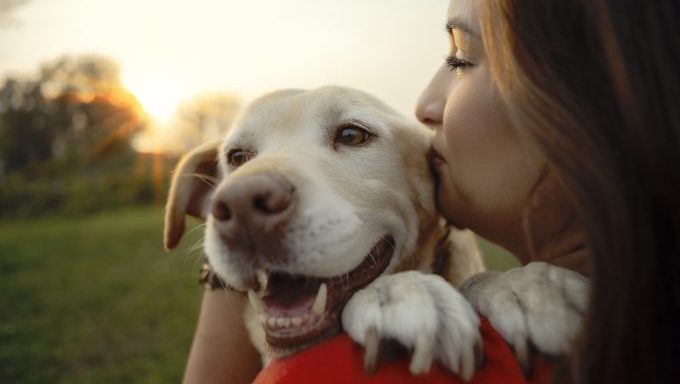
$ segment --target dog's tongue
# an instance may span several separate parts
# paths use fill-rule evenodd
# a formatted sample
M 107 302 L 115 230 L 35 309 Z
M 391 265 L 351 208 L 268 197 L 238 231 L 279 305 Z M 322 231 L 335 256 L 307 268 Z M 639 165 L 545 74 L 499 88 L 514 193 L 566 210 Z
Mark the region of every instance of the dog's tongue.
M 308 310 L 313 304 L 322 281 L 323 280 L 274 272 L 269 277 L 265 293 L 262 299 L 268 312 L 274 312 L 282 314 L 291 313 L 295 313 Z

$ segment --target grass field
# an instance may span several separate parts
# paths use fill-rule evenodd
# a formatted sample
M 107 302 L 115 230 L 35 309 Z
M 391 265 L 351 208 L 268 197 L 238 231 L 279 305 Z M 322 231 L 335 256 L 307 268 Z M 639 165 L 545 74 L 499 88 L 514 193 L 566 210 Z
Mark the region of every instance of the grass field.
M 192 336 L 201 290 L 196 283 L 198 253 L 190 257 L 185 250 L 166 255 L 161 246 L 162 213 L 160 209 L 145 208 L 103 213 L 90 217 L 17 222 L 0 222 L 0 361 L 0 383 L 128 383 L 132 382 L 159 383 L 179 382 Z
M 196 281 L 200 253 L 186 250 L 200 238 L 200 231 L 195 231 L 182 243 L 187 245 L 176 252 L 166 254 L 162 249 L 162 211 L 158 208 L 133 208 L 78 218 L 51 218 L 32 221 L 16 221 L 0 220 L 0 383 L 172 383 L 180 381 L 194 329 L 201 291 Z M 516 265 L 496 249 L 483 244 L 489 267 L 502 269 Z

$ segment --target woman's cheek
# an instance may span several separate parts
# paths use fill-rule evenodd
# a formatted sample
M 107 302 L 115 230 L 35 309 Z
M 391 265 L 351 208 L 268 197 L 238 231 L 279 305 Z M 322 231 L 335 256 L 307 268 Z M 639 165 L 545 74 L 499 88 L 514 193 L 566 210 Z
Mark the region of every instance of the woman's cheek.
M 440 199 L 448 199 L 452 209 L 466 215 L 478 215 L 480 220 L 484 220 L 485 216 L 496 217 L 515 214 L 525 202 L 528 194 L 540 171 L 542 161 L 534 156 L 511 125 L 505 109 L 496 89 L 492 82 L 490 73 L 486 65 L 481 65 L 468 73 L 462 74 L 456 88 L 450 95 L 445 112 L 443 126 L 443 134 L 447 149 L 448 171 L 449 183 L 442 183 L 441 194 L 449 192 L 450 196 L 440 196 Z

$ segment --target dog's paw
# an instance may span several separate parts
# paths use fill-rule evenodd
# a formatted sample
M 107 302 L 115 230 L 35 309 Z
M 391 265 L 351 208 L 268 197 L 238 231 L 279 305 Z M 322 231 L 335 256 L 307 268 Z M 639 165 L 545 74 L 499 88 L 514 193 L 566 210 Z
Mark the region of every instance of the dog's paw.
M 481 359 L 481 339 L 479 331 L 479 318 L 471 306 L 459 292 L 440 276 L 412 271 L 380 277 L 363 289 L 355 293 L 344 308 L 342 315 L 343 327 L 351 338 L 365 347 L 364 365 L 367 371 L 373 371 L 377 363 L 380 340 L 394 340 L 412 351 L 410 370 L 413 374 L 426 373 L 435 359 L 467 381 L 473 375 L 477 364 Z
M 528 265 L 503 272 L 487 272 L 472 277 L 462 285 L 461 291 L 479 313 L 487 317 L 496 330 L 511 344 L 520 363 L 526 370 L 529 362 L 529 345 L 533 345 L 539 352 L 552 355 L 564 355 L 568 354 L 579 331 L 587 305 L 589 286 L 588 279 L 573 271 L 541 262 L 533 262 Z

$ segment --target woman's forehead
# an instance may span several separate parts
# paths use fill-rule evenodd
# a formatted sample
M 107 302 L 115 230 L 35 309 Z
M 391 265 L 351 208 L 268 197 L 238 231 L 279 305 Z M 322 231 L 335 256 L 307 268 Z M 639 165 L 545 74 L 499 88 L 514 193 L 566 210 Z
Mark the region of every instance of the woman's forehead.
M 474 34 L 480 36 L 481 33 L 477 17 L 477 7 L 476 3 L 481 0 L 451 0 L 449 4 L 448 13 L 448 18 L 450 25 L 451 23 L 463 30 L 468 30 Z

